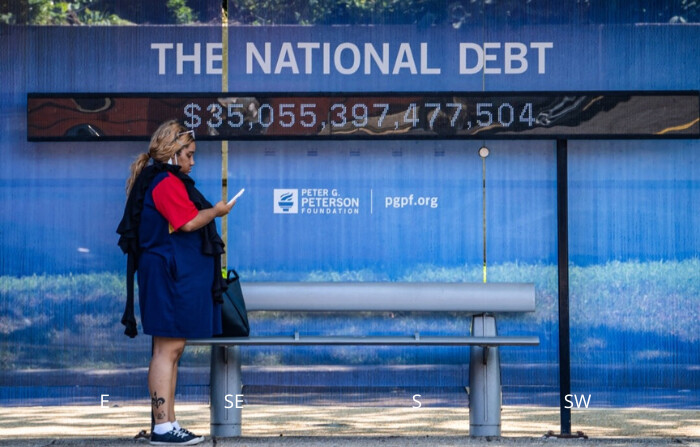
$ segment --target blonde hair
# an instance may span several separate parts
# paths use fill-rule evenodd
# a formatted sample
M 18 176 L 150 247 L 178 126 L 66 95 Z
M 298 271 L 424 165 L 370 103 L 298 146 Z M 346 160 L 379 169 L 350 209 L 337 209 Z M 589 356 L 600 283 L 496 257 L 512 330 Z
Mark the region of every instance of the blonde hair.
M 136 179 L 151 158 L 162 163 L 166 163 L 184 147 L 190 144 L 194 139 L 192 133 L 184 133 L 188 130 L 176 120 L 171 120 L 161 124 L 151 137 L 148 153 L 139 154 L 130 167 L 130 175 L 127 179 L 126 184 L 126 194 L 129 194 Z

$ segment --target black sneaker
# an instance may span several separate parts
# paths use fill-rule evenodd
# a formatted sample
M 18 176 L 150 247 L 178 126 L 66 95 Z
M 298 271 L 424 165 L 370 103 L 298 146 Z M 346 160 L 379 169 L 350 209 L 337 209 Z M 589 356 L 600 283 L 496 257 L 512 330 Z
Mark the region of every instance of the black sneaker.
M 195 445 L 205 441 L 203 436 L 198 437 L 190 432 L 182 429 L 178 430 L 174 429 L 164 434 L 160 434 L 152 433 L 150 443 L 152 445 Z

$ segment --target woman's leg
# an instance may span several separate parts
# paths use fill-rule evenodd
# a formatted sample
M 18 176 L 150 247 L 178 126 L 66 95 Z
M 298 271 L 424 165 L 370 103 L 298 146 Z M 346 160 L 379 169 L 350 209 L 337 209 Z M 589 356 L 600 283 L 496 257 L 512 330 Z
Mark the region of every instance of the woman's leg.
M 175 407 L 175 396 L 177 379 L 178 369 L 178 364 L 183 352 L 182 350 L 175 361 L 172 377 L 170 392 L 171 391 L 168 408 L 169 422 L 176 422 Z
M 148 383 L 151 400 L 152 408 L 155 424 L 159 424 L 174 420 L 174 386 L 176 382 L 177 362 L 182 354 L 185 344 L 185 339 L 159 337 L 153 336 L 154 345 L 153 354 L 150 364 L 148 378 Z

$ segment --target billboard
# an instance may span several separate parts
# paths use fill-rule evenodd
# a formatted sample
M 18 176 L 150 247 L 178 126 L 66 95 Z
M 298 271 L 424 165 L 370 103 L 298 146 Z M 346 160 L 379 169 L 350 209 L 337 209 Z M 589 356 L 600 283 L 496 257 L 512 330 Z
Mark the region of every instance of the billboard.
M 32 141 L 27 112 L 31 95 L 130 94 L 171 94 L 210 97 L 226 92 L 297 95 L 336 92 L 355 95 L 432 93 L 414 117 L 429 124 L 438 104 L 450 124 L 458 103 L 441 96 L 460 91 L 480 98 L 496 94 L 548 96 L 551 92 L 623 92 L 687 92 L 696 99 L 700 83 L 697 49 L 700 27 L 695 24 L 526 24 L 515 26 L 470 26 L 467 21 L 459 27 L 413 25 L 46 27 L 0 25 L 0 147 L 4 156 L 0 169 L 0 294 L 3 366 L 0 402 L 87 402 L 100 393 L 94 387 L 76 395 L 52 384 L 90 383 L 85 373 L 73 368 L 113 370 L 146 363 L 151 349 L 146 336 L 131 342 L 120 334 L 125 260 L 117 246 L 115 230 L 125 202 L 124 185 L 130 160 L 147 149 L 144 141 Z M 535 282 L 538 311 L 523 319 L 507 316 L 500 320 L 499 331 L 537 333 L 544 343 L 537 350 L 503 350 L 505 401 L 556 405 L 550 391 L 556 389 L 556 191 L 555 146 L 552 136 L 500 139 L 497 131 L 487 139 L 356 139 L 229 139 L 228 186 L 247 189 L 228 221 L 228 263 L 247 281 L 483 281 L 484 252 L 489 281 Z M 572 352 L 574 383 L 601 390 L 601 405 L 668 405 L 661 394 L 679 396 L 698 387 L 698 337 L 694 327 L 698 318 L 700 237 L 697 138 L 699 124 L 692 114 L 665 127 L 683 127 L 681 139 L 660 141 L 581 139 L 570 142 L 570 249 L 572 276 Z M 462 401 L 464 349 L 444 348 L 426 351 L 334 348 L 277 349 L 259 348 L 245 351 L 249 386 L 260 391 L 260 402 L 282 389 L 303 389 L 311 384 L 303 376 L 283 383 L 258 373 L 268 365 L 350 364 L 356 366 L 365 385 L 376 378 L 363 365 L 377 365 L 381 385 L 390 386 L 396 378 L 391 363 L 442 365 L 435 399 L 449 406 Z M 380 315 L 360 322 L 365 331 L 379 333 L 424 325 L 423 331 L 439 333 L 465 330 L 466 319 L 452 316 L 419 322 L 403 316 Z M 211 200 L 221 196 L 221 142 L 198 140 L 197 185 Z M 262 315 L 251 323 L 257 334 L 291 330 L 333 332 L 339 320 L 308 318 L 298 322 Z M 490 100 L 474 114 L 473 121 L 500 123 L 523 116 L 528 125 L 527 106 Z M 599 111 L 609 129 L 616 129 L 630 115 L 668 118 L 669 111 L 648 102 L 627 102 L 623 112 Z M 184 381 L 189 398 L 205 400 L 207 352 L 192 351 L 192 362 L 202 368 Z M 144 394 L 141 377 L 125 382 L 116 372 L 97 385 L 129 399 Z M 380 119 L 383 108 L 344 101 L 346 124 Z M 278 116 L 293 109 L 296 122 L 312 123 L 299 106 L 288 109 L 270 101 L 256 122 L 259 129 L 269 122 L 270 110 Z M 397 115 L 396 127 L 413 124 L 410 101 L 383 116 Z M 215 120 L 217 102 L 200 104 L 202 122 Z M 629 393 L 618 390 L 645 387 L 649 376 L 664 392 Z M 25 372 L 37 368 L 49 368 L 55 383 Z M 331 389 L 356 381 L 343 375 L 325 384 Z M 103 103 L 75 105 L 104 116 Z M 611 365 L 633 372 L 622 376 L 608 374 Z M 341 124 L 338 107 L 325 125 Z M 492 154 L 484 161 L 477 152 L 485 143 Z M 697 405 L 696 401 L 678 398 L 679 405 Z M 44 346 L 65 347 L 48 353 Z M 314 126 L 324 122 L 319 111 Z

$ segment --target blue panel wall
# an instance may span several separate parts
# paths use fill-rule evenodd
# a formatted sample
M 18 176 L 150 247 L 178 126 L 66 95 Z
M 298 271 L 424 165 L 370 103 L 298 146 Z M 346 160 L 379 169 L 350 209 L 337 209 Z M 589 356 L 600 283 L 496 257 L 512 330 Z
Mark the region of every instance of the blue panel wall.
M 232 141 L 228 167 L 230 189 L 247 188 L 229 220 L 228 261 L 247 280 L 458 281 L 481 282 L 485 240 L 488 280 L 536 282 L 538 311 L 526 317 L 505 316 L 499 320 L 500 332 L 538 334 L 543 342 L 539 348 L 503 349 L 505 402 L 556 405 L 557 376 L 556 189 L 554 141 L 239 142 Z M 127 340 L 119 323 L 124 297 L 124 258 L 117 247 L 115 230 L 124 205 L 124 183 L 130 161 L 146 148 L 146 143 L 27 143 L 26 96 L 29 92 L 218 92 L 223 88 L 216 45 L 207 61 L 207 44 L 221 43 L 221 27 L 38 27 L 0 26 L 0 341 L 0 401 L 8 404 L 87 402 L 104 391 L 128 400 L 145 395 L 145 369 L 151 348 L 148 337 Z M 698 141 L 570 141 L 570 228 L 573 378 L 576 393 L 593 393 L 595 405 L 697 406 L 698 376 L 698 339 L 693 327 L 700 306 L 698 194 Z M 699 89 L 698 45 L 700 25 L 491 24 L 475 26 L 229 27 L 229 91 L 412 91 L 642 90 Z M 399 385 L 418 390 L 429 382 L 436 404 L 463 406 L 467 349 L 416 350 L 348 348 L 296 349 L 245 349 L 247 394 L 262 403 L 282 389 L 309 391 L 296 400 L 311 404 L 321 382 L 338 402 L 371 401 L 375 396 L 390 402 L 386 390 Z M 346 321 L 335 317 L 252 315 L 254 334 L 299 330 L 330 333 L 342 325 L 358 333 L 458 333 L 469 325 L 464 316 L 446 315 L 429 318 L 383 314 Z M 221 157 L 219 143 L 199 142 L 194 177 L 208 198 L 220 196 Z M 208 352 L 192 348 L 180 384 L 187 399 L 206 400 Z M 392 71 L 384 75 L 373 64 L 344 75 L 338 68 L 353 67 L 352 45 L 362 51 L 368 43 L 379 49 L 388 44 Z M 357 374 L 299 374 L 283 378 L 263 368 L 273 365 L 353 365 Z M 474 53 L 460 62 L 460 43 L 497 43 L 483 69 L 473 74 L 460 73 L 460 65 L 474 66 Z M 523 42 L 528 48 L 526 72 L 506 74 L 505 42 Z M 275 192 L 284 189 L 297 191 L 298 214 L 275 212 Z M 349 206 L 335 215 L 309 201 L 325 193 L 348 200 Z M 485 163 L 486 235 L 483 230 L 483 164 L 476 151 L 484 143 L 492 150 Z M 177 45 L 181 43 L 185 55 L 200 51 L 198 74 L 194 62 L 184 62 L 178 74 Z M 249 54 L 251 44 L 262 54 L 270 46 L 270 73 Z M 358 398 L 337 391 L 348 384 L 368 390 Z M 318 43 L 307 68 L 304 44 Z M 415 374 L 400 373 L 395 364 L 411 365 Z M 323 59 L 324 44 L 329 43 L 328 74 Z M 333 51 L 343 43 L 346 47 L 336 63 Z M 407 50 L 411 51 L 416 70 L 413 74 Z M 126 376 L 118 371 L 140 367 Z M 101 370 L 100 381 L 89 372 Z
M 698 366 L 700 355 L 697 322 L 700 315 L 699 223 L 700 185 L 698 178 L 699 155 L 696 142 L 599 141 L 595 145 L 576 142 L 570 145 L 569 170 L 572 342 L 572 392 L 591 394 L 601 403 L 608 404 L 628 399 L 640 405 L 697 407 Z

